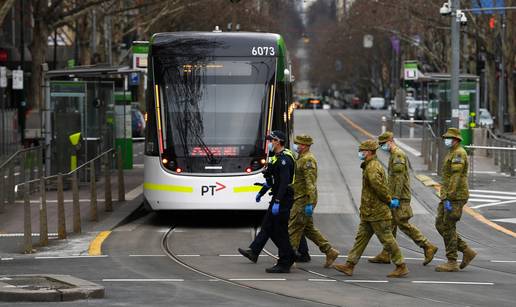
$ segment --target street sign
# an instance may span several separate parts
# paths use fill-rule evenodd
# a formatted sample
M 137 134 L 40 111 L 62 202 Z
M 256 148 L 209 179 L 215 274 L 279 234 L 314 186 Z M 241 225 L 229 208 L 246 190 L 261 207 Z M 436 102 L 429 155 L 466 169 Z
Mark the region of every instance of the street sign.
M 365 34 L 363 38 L 363 47 L 366 48 L 372 48 L 373 46 L 373 41 L 374 39 L 372 35 L 368 34 Z
M 24 88 L 23 79 L 23 70 L 13 70 L 12 73 L 13 84 L 12 87 L 14 90 L 21 90 Z
M 6 88 L 7 86 L 7 71 L 6 67 L 2 66 L 0 68 L 0 88 Z
M 411 62 L 405 62 L 404 65 L 404 79 L 407 80 L 417 80 L 419 76 L 418 68 L 417 66 L 417 62 L 409 61 Z
M 132 50 L 133 56 L 133 68 L 136 69 L 140 69 L 145 71 L 147 70 L 148 62 L 149 42 L 147 41 L 137 41 L 133 42 Z

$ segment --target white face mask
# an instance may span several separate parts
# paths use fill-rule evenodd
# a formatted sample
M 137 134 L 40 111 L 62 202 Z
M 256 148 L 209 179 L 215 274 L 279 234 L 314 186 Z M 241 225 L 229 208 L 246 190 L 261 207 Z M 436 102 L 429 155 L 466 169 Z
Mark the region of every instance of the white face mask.
M 269 142 L 268 145 L 268 150 L 269 152 L 273 151 L 274 146 L 272 142 Z
M 449 138 L 445 138 L 447 139 L 444 139 L 444 143 L 446 147 L 451 148 L 453 145 L 453 139 Z
M 299 148 L 298 144 L 293 144 L 292 149 L 293 151 L 299 153 Z
M 358 151 L 358 155 L 359 159 L 363 161 L 363 159 L 364 161 L 366 156 L 364 152 L 360 151 L 359 153 Z
M 387 152 L 389 151 L 389 147 L 388 143 L 385 143 L 381 145 L 381 149 Z

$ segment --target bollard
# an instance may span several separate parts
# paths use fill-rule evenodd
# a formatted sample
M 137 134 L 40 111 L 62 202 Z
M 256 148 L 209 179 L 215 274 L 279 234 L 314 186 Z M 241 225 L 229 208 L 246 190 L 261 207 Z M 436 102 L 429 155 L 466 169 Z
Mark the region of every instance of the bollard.
M 40 246 L 44 246 L 48 245 L 48 224 L 47 215 L 46 192 L 46 183 L 45 178 L 41 177 L 40 182 L 40 191 L 41 195 L 40 196 Z
M 510 174 L 511 176 L 515 176 L 516 174 L 516 152 L 515 150 L 511 150 L 513 151 L 510 151 L 511 156 L 510 163 Z M 513 149 L 516 148 L 516 146 L 512 146 Z
M 412 117 L 410 118 L 409 131 L 409 138 L 412 139 L 414 138 L 414 126 L 415 126 L 414 122 L 414 118 Z
M 119 150 L 117 153 L 117 158 L 118 178 L 118 201 L 125 201 L 125 186 L 124 179 L 123 164 L 121 151 Z
M 494 165 L 496 166 L 499 165 L 499 150 L 493 150 L 494 161 Z M 494 142 L 494 146 L 497 147 L 498 145 L 498 143 L 496 139 Z
M 105 157 L 104 171 L 105 173 L 105 189 L 104 187 L 105 193 L 105 212 L 109 212 L 113 211 L 112 202 L 111 180 L 110 167 L 110 162 L 109 155 L 108 153 Z
M 12 162 L 10 162 L 9 171 L 8 169 L 7 188 L 7 200 L 8 204 L 13 205 L 14 205 L 15 201 L 15 184 L 14 171 L 14 167 Z
M 63 184 L 63 177 L 61 173 L 59 173 L 57 179 L 57 197 L 58 205 L 57 209 L 58 217 L 58 239 L 66 239 L 66 231 L 65 210 L 64 205 Z
M 26 169 L 27 157 L 27 153 L 26 151 L 21 153 L 21 158 L 20 171 L 20 180 L 17 182 L 21 183 L 26 181 Z
M 81 216 L 80 212 L 79 193 L 78 185 L 77 172 L 73 170 L 72 177 L 72 187 L 73 209 L 73 229 L 74 233 L 78 234 L 81 233 Z
M 386 128 L 386 116 L 382 116 L 381 121 L 382 119 L 382 123 L 381 132 L 382 134 L 385 133 L 387 129 Z
M 32 253 L 32 226 L 30 200 L 30 183 L 28 183 L 23 186 L 24 208 L 24 250 L 26 254 Z
M 91 221 L 98 221 L 97 200 L 96 182 L 95 177 L 96 176 L 95 171 L 95 166 L 94 161 L 89 162 L 90 168 L 90 217 Z

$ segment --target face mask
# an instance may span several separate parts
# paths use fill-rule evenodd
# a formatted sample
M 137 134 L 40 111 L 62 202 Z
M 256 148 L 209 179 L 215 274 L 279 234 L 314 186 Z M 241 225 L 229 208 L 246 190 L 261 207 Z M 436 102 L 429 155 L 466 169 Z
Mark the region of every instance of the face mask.
M 273 151 L 273 149 L 274 147 L 272 142 L 269 142 L 268 145 L 268 150 L 269 152 Z
M 446 147 L 451 148 L 453 144 L 453 140 L 449 138 L 448 138 L 444 140 L 444 143 Z
M 293 144 L 292 149 L 294 151 L 298 153 L 299 153 L 299 146 L 297 144 Z
M 385 143 L 381 145 L 381 149 L 387 152 L 389 151 L 389 145 L 386 143 Z
M 359 153 L 358 151 L 358 158 L 363 161 L 363 159 L 364 161 L 366 156 L 365 153 L 360 151 Z

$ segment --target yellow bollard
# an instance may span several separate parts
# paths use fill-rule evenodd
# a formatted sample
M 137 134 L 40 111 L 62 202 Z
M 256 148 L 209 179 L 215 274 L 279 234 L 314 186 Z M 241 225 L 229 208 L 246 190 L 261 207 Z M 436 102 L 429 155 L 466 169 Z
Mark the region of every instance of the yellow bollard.
M 77 150 L 79 149 L 80 145 L 79 143 L 81 138 L 81 132 L 76 132 L 78 133 L 71 134 L 69 137 L 69 139 L 73 147 L 73 154 L 71 155 L 70 162 L 70 170 L 72 171 L 76 169 L 77 167 Z

